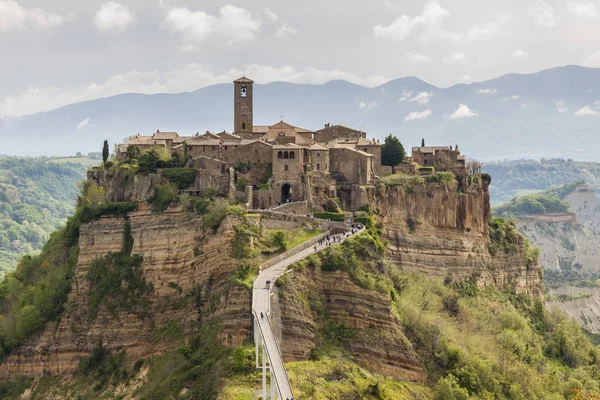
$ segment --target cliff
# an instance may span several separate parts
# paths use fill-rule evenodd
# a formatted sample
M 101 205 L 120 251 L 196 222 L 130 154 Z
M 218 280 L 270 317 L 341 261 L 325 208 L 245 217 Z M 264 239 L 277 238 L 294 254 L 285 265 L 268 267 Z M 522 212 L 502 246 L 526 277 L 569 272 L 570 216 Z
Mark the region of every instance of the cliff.
M 77 369 L 80 357 L 90 354 L 100 340 L 110 349 L 122 349 L 133 359 L 143 358 L 162 352 L 168 344 L 153 340 L 153 333 L 171 321 L 175 321 L 184 333 L 189 333 L 194 323 L 205 317 L 217 317 L 221 322 L 220 338 L 230 345 L 239 345 L 249 337 L 251 328 L 249 293 L 245 287 L 230 285 L 230 276 L 238 267 L 238 261 L 231 258 L 222 248 L 228 248 L 235 234 L 230 222 L 224 224 L 215 236 L 200 230 L 200 217 L 177 211 L 155 214 L 145 211 L 130 214 L 129 220 L 133 242 L 133 253 L 143 256 L 141 269 L 146 282 L 155 288 L 144 305 L 131 310 L 119 309 L 115 316 L 102 307 L 95 319 L 91 320 L 89 310 L 89 282 L 85 276 L 92 261 L 111 252 L 118 252 L 122 249 L 125 220 L 117 218 L 105 218 L 81 226 L 79 242 L 80 252 L 66 312 L 58 325 L 49 324 L 40 336 L 32 338 L 11 354 L 0 366 L 0 375 L 8 378 L 21 375 L 40 376 L 45 373 L 60 375 L 71 374 Z
M 429 276 L 460 281 L 474 278 L 480 287 L 494 285 L 502 289 L 510 285 L 518 292 L 537 297 L 542 296 L 541 273 L 538 265 L 527 267 L 524 255 L 524 242 L 520 243 L 515 252 L 501 252 L 492 256 L 488 248 L 491 241 L 488 232 L 488 223 L 491 217 L 487 185 L 474 185 L 465 192 L 457 191 L 457 183 L 435 184 L 431 183 L 412 187 L 408 190 L 400 186 L 394 187 L 380 187 L 378 196 L 374 205 L 380 209 L 383 225 L 383 235 L 387 242 L 387 257 L 403 269 L 422 272 Z
M 100 341 L 110 350 L 124 350 L 129 361 L 157 356 L 181 342 L 156 337 L 161 328 L 175 323 L 181 330 L 185 342 L 203 321 L 218 320 L 218 338 L 229 347 L 239 346 L 251 337 L 251 293 L 245 286 L 233 284 L 232 278 L 243 262 L 230 256 L 241 221 L 235 217 L 227 217 L 215 234 L 202 229 L 202 217 L 173 207 L 163 213 L 151 213 L 142 202 L 141 210 L 129 214 L 128 218 L 103 218 L 81 226 L 79 240 L 80 253 L 66 310 L 58 324 L 48 324 L 40 335 L 29 339 L 11 354 L 0 367 L 2 377 L 54 375 L 63 376 L 76 372 L 80 357 L 89 355 Z M 524 244 L 522 240 L 514 252 L 499 252 L 493 257 L 488 248 L 491 242 L 488 230 L 490 212 L 488 187 L 475 185 L 464 192 L 458 190 L 456 183 L 428 183 L 407 188 L 400 186 L 369 187 L 358 199 L 377 213 L 377 225 L 370 228 L 373 235 L 385 241 L 385 263 L 373 252 L 366 252 L 362 267 L 370 270 L 360 279 L 388 282 L 379 286 L 362 284 L 346 270 L 299 269 L 278 296 L 274 296 L 274 312 L 282 317 L 279 329 L 284 360 L 288 362 L 310 359 L 323 343 L 323 333 L 349 335 L 344 342 L 345 349 L 359 365 L 373 372 L 403 380 L 422 382 L 430 379 L 424 363 L 405 334 L 405 328 L 393 299 L 393 290 L 389 275 L 396 271 L 416 271 L 441 280 L 462 281 L 474 279 L 479 287 L 494 285 L 501 289 L 510 288 L 533 297 L 541 297 L 541 281 L 538 266 L 527 267 L 524 258 Z M 86 275 L 93 262 L 109 254 L 120 252 L 128 234 L 133 242 L 131 254 L 142 256 L 141 277 L 154 289 L 128 309 L 121 307 L 114 312 L 102 306 L 94 319 L 90 312 L 90 282 Z M 111 193 L 109 181 L 104 181 L 112 200 L 129 200 L 149 195 L 154 177 L 149 175 Z M 302 217 L 289 217 L 284 229 L 301 228 L 305 222 Z M 262 227 L 280 225 L 263 221 Z

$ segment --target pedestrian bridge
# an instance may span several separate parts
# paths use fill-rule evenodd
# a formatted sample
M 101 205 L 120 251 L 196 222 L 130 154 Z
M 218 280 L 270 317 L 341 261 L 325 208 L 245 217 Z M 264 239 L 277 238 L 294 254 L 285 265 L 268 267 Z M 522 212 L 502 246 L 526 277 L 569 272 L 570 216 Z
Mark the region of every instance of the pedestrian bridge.
M 255 280 L 253 287 L 252 312 L 254 317 L 254 336 L 256 347 L 256 362 L 257 368 L 262 368 L 262 399 L 271 399 L 290 400 L 294 399 L 293 393 L 280 351 L 270 320 L 271 287 L 279 277 L 286 272 L 287 267 L 313 254 L 329 247 L 339 245 L 345 240 L 364 231 L 364 227 L 356 228 L 341 224 L 335 224 L 325 233 L 312 239 L 297 247 L 272 259 L 261 265 L 259 274 Z M 269 380 L 270 388 L 267 387 L 267 370 L 269 370 Z M 262 358 L 258 357 L 262 349 Z

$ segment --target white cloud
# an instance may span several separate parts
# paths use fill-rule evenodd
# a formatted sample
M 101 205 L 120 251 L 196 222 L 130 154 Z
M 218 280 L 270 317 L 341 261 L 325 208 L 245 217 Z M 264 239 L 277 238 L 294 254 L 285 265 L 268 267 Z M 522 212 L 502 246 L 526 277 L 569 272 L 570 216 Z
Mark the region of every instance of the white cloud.
M 34 86 L 20 93 L 0 99 L 0 115 L 12 116 L 25 115 L 54 109 L 68 104 L 126 93 L 141 93 L 145 94 L 164 93 L 177 93 L 194 90 L 199 88 L 217 83 L 229 83 L 243 75 L 251 76 L 257 83 L 266 83 L 276 81 L 284 81 L 296 83 L 322 84 L 332 80 L 344 80 L 358 84 L 373 87 L 378 86 L 388 81 L 386 77 L 378 75 L 372 76 L 359 76 L 340 70 L 322 70 L 311 67 L 299 70 L 291 66 L 276 67 L 254 64 L 215 73 L 209 66 L 193 63 L 178 69 L 164 72 L 156 70 L 142 71 L 133 70 L 126 73 L 111 76 L 102 82 L 98 82 L 76 87 L 38 87 Z
M 492 21 L 479 25 L 475 25 L 465 32 L 454 32 L 443 29 L 444 22 L 450 15 L 450 11 L 444 8 L 436 1 L 433 0 L 426 3 L 423 8 L 421 15 L 415 16 L 402 15 L 393 20 L 389 25 L 377 24 L 373 29 L 373 34 L 375 38 L 400 42 L 405 40 L 414 32 L 419 31 L 423 40 L 443 40 L 460 41 L 466 38 L 467 39 L 475 40 L 498 33 L 510 20 L 510 15 L 506 14 L 501 15 L 497 20 Z M 396 7 L 393 3 L 389 2 L 385 4 L 389 7 Z
M 566 113 L 564 112 L 568 111 L 568 108 L 564 102 L 560 101 L 556 103 L 557 111 L 562 114 L 562 113 Z
M 470 118 L 475 117 L 479 115 L 476 111 L 471 110 L 467 105 L 461 104 L 460 104 L 458 108 L 450 115 L 447 117 L 450 119 L 455 119 Z
M 463 53 L 459 53 L 461 52 L 457 53 L 456 53 L 449 57 L 444 60 L 445 63 L 450 63 L 459 61 L 464 59 L 466 55 Z
M 122 32 L 128 28 L 134 21 L 134 16 L 128 8 L 119 3 L 110 1 L 103 4 L 96 14 L 94 20 L 94 22 L 97 28 L 102 31 L 117 31 Z
M 23 30 L 30 27 L 49 28 L 56 27 L 61 25 L 72 17 L 71 15 L 63 16 L 51 13 L 39 8 L 26 8 L 22 6 L 17 2 L 13 0 L 0 0 L 0 31 Z
M 412 97 L 413 93 L 414 92 L 410 91 L 403 90 L 402 95 L 398 100 L 400 102 L 406 101 L 408 100 Z
M 510 55 L 513 57 L 524 57 L 528 56 L 528 53 L 527 53 L 521 49 L 519 49 L 515 51 Z
M 599 115 L 599 112 L 591 108 L 591 107 L 592 106 L 586 105 L 575 112 L 574 115 L 579 117 L 582 116 L 595 116 Z
M 476 92 L 476 93 L 481 94 L 495 94 L 497 93 L 497 89 L 495 88 L 486 88 L 484 89 L 478 89 Z
M 411 112 L 405 117 L 404 121 L 409 121 L 422 119 L 426 119 L 428 116 L 432 114 L 432 111 L 430 109 L 419 112 L 417 111 Z
M 586 62 L 584 64 L 585 66 L 597 68 L 598 67 L 600 67 L 600 51 L 598 51 L 590 56 Z
M 186 53 L 191 53 L 199 51 L 199 47 L 195 46 L 197 45 L 190 44 L 186 44 L 188 45 L 184 45 L 179 48 L 180 51 Z
M 557 23 L 557 19 L 556 12 L 555 8 L 551 5 L 542 0 L 534 0 L 531 5 L 531 15 L 533 24 L 535 27 L 546 28 L 551 28 L 555 27 Z
M 508 97 L 504 97 L 503 100 L 517 100 L 521 98 L 521 96 L 519 95 L 515 95 Z
M 468 75 L 464 75 L 457 80 L 462 83 L 468 83 L 472 81 L 472 77 Z
M 408 102 L 415 102 L 418 104 L 423 105 L 428 104 L 430 100 L 433 96 L 433 93 L 429 92 L 421 92 L 417 94 L 412 98 L 408 100 L 410 101 Z
M 573 14 L 578 17 L 591 18 L 596 18 L 598 15 L 598 10 L 595 5 L 591 2 L 583 2 L 569 1 L 566 6 L 567 10 Z
M 509 14 L 502 14 L 497 20 L 488 22 L 484 24 L 474 26 L 467 32 L 466 37 L 469 39 L 478 39 L 482 37 L 495 35 L 495 34 L 499 33 L 501 29 L 511 21 L 511 18 Z
M 365 109 L 372 110 L 378 107 L 380 105 L 375 101 L 370 102 L 372 103 L 367 104 L 364 102 L 360 102 L 359 104 L 359 108 L 361 109 Z
M 359 108 L 361 109 L 366 107 L 367 106 L 366 103 L 362 102 L 359 103 Z
M 229 45 L 238 42 L 246 42 L 254 40 L 257 34 L 260 30 L 261 23 L 248 10 L 230 5 L 226 5 L 221 8 L 218 16 L 210 15 L 202 11 L 192 11 L 186 8 L 174 8 L 168 11 L 163 24 L 163 27 L 173 32 L 178 32 L 186 43 L 200 43 L 210 39 L 224 40 Z
M 77 130 L 81 130 L 87 127 L 92 126 L 90 123 L 91 121 L 90 117 L 86 118 L 77 125 L 76 128 Z
M 408 56 L 409 61 L 416 63 L 431 61 L 431 57 L 421 53 L 414 53 Z
M 265 8 L 265 13 L 270 20 L 274 22 L 278 20 L 278 15 L 275 13 L 271 11 L 267 8 Z
M 275 35 L 279 38 L 296 35 L 297 33 L 296 29 L 295 29 L 290 25 L 286 22 L 283 22 L 279 29 L 277 31 Z

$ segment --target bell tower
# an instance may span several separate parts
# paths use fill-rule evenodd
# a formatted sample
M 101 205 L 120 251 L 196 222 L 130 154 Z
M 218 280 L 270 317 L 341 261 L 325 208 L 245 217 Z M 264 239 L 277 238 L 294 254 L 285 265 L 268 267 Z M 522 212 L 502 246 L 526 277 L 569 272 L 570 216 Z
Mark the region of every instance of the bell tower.
M 234 80 L 234 133 L 253 133 L 253 81 L 244 77 Z

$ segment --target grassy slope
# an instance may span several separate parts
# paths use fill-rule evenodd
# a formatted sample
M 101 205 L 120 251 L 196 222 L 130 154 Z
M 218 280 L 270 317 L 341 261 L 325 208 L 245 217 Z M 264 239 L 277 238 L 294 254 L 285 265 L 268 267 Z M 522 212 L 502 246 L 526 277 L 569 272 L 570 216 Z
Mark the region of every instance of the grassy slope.
M 23 254 L 39 251 L 48 239 L 50 234 L 61 226 L 69 215 L 74 212 L 75 200 L 78 194 L 77 184 L 85 177 L 86 167 L 80 164 L 65 163 L 59 164 L 45 158 L 32 158 L 2 157 L 0 161 L 0 276 L 14 269 L 17 261 Z M 22 245 L 18 248 L 10 244 L 15 240 L 20 241 Z

